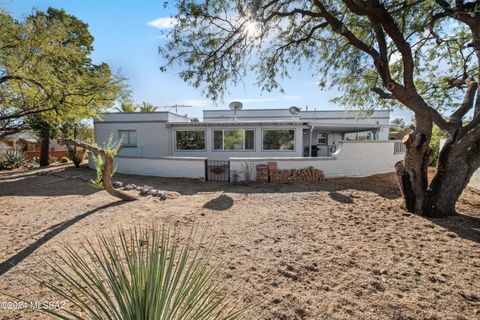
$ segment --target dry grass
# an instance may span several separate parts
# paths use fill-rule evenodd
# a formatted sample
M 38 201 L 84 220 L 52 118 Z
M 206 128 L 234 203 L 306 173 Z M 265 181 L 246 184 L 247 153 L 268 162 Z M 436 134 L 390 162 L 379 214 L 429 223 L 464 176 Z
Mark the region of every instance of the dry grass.
M 216 235 L 216 258 L 223 266 L 220 276 L 233 289 L 233 301 L 241 305 L 260 301 L 251 318 L 266 319 L 480 319 L 480 194 L 469 189 L 465 192 L 457 207 L 461 215 L 445 219 L 430 220 L 408 214 L 402 210 L 396 183 L 392 174 L 359 179 L 336 179 L 319 184 L 302 186 L 276 185 L 246 187 L 196 181 L 124 176 L 117 177 L 123 181 L 149 185 L 180 193 L 178 197 L 163 202 L 148 196 L 132 203 L 118 203 L 103 191 L 97 191 L 81 180 L 65 178 L 92 176 L 91 170 L 59 167 L 46 175 L 32 175 L 28 172 L 10 172 L 0 174 L 0 290 L 36 300 L 49 298 L 48 292 L 30 280 L 26 274 L 42 275 L 41 258 L 60 249 L 65 242 L 73 245 L 85 237 L 91 238 L 100 232 L 141 224 L 145 225 L 173 220 L 187 226 L 198 223 Z M 0 319 L 37 319 L 39 315 L 24 311 L 0 311 Z

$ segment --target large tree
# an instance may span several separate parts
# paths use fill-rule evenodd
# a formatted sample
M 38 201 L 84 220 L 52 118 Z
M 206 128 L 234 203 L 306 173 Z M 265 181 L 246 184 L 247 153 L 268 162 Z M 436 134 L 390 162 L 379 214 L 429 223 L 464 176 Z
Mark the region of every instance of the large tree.
M 206 95 L 215 99 L 220 98 L 230 85 L 239 84 L 250 69 L 257 73 L 259 85 L 266 90 L 279 89 L 279 79 L 288 76 L 291 69 L 296 67 L 309 68 L 315 76 L 320 77 L 320 86 L 336 86 L 343 94 L 334 100 L 348 107 L 371 109 L 379 106 L 407 108 L 414 112 L 416 123 L 415 130 L 405 142 L 407 150 L 404 161 L 396 165 L 402 192 L 408 211 L 428 216 L 444 216 L 454 214 L 456 203 L 474 171 L 480 166 L 480 98 L 478 92 L 480 49 L 480 5 L 478 1 L 412 0 L 320 0 L 304 1 L 282 0 L 258 1 L 226 1 L 176 0 L 175 28 L 169 32 L 167 44 L 159 49 L 168 62 L 163 69 L 177 63 L 183 68 L 180 76 L 195 87 L 202 87 Z M 447 134 L 447 141 L 440 154 L 437 173 L 429 186 L 427 176 L 427 168 L 433 122 Z M 466 124 L 464 118 L 470 115 L 474 118 Z
M 121 79 L 114 76 L 106 63 L 95 64 L 89 56 L 93 51 L 93 36 L 89 33 L 87 24 L 62 10 L 50 8 L 46 12 L 36 11 L 21 21 L 14 20 L 7 12 L 0 12 L 0 92 L 0 138 L 13 133 L 29 128 L 36 130 L 42 140 L 41 164 L 48 164 L 48 142 L 54 128 L 66 121 L 70 122 L 98 116 L 103 110 L 111 106 L 118 96 L 121 86 Z

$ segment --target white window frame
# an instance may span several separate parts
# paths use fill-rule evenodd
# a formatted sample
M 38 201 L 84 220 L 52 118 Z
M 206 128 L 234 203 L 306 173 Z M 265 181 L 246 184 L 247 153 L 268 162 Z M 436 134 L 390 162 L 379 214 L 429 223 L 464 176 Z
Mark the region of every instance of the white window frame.
M 206 152 L 207 144 L 207 134 L 206 129 L 178 129 L 174 130 L 174 147 L 176 152 Z M 204 133 L 204 148 L 202 149 L 189 149 L 191 150 L 185 149 L 178 149 L 177 138 L 177 132 L 182 132 L 184 131 L 190 131 L 194 132 L 203 131 Z
M 295 152 L 297 147 L 297 140 L 296 142 L 297 136 L 297 129 L 295 128 L 270 128 L 266 129 L 262 129 L 261 140 L 261 150 L 265 152 Z M 293 130 L 294 132 L 293 143 L 294 141 L 294 148 L 290 150 L 288 149 L 283 150 L 281 149 L 265 149 L 264 146 L 264 132 L 267 131 L 290 131 Z
M 319 132 L 317 138 L 317 144 L 320 145 L 328 145 L 328 134 L 325 132 Z M 326 142 L 320 142 L 320 139 L 324 140 Z
M 118 132 L 118 136 L 119 138 L 122 142 L 122 147 L 131 148 L 136 148 L 138 144 L 138 139 L 137 130 L 133 129 L 119 129 Z M 121 133 L 126 131 L 127 135 L 128 143 L 125 144 L 123 141 Z M 130 133 L 133 132 L 135 133 L 136 140 L 134 144 L 130 142 Z
M 212 129 L 212 150 L 215 152 L 254 152 L 256 149 L 256 145 L 255 141 L 256 135 L 256 130 L 251 128 L 225 128 L 223 129 Z M 224 132 L 227 131 L 235 131 L 237 130 L 244 130 L 243 149 L 239 150 L 224 149 Z M 246 137 L 246 131 L 253 131 L 253 149 L 245 149 Z M 221 131 L 222 133 L 222 149 L 216 149 L 215 146 L 215 131 Z

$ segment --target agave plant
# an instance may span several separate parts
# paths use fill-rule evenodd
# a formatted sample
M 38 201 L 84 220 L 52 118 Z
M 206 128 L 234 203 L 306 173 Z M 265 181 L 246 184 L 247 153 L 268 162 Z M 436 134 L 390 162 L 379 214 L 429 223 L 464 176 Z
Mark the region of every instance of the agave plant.
M 17 168 L 21 166 L 25 163 L 26 159 L 23 150 L 16 148 L 12 149 L 10 149 L 6 150 L 3 156 L 5 166 L 11 168 Z
M 240 319 L 245 313 L 245 309 L 233 309 L 228 307 L 228 302 L 216 278 L 217 268 L 210 267 L 210 252 L 192 249 L 192 234 L 180 245 L 178 228 L 165 227 L 137 228 L 130 231 L 120 231 L 116 234 L 99 236 L 97 246 L 88 241 L 81 244 L 81 250 L 67 246 L 64 253 L 48 261 L 49 277 L 55 281 L 44 281 L 36 279 L 76 308 L 71 310 L 66 309 L 58 310 L 45 309 L 42 311 L 60 319 L 79 319 L 118 320 L 134 319 L 151 320 L 178 320 L 182 319 L 197 320 L 223 319 L 227 320 Z

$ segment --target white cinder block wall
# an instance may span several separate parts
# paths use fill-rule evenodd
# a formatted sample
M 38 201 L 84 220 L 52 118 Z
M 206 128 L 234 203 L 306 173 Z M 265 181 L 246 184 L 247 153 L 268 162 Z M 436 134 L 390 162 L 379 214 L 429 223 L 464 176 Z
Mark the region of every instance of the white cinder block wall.
M 119 173 L 132 174 L 150 176 L 168 177 L 183 178 L 204 179 L 205 175 L 205 162 L 206 158 L 188 158 L 184 157 L 180 158 L 175 157 L 153 158 L 144 158 L 123 156 L 125 157 L 117 157 L 115 160 L 115 164 Z
M 258 164 L 268 164 L 269 161 L 276 161 L 279 169 L 299 169 L 313 167 L 322 170 L 325 174 L 327 178 L 342 177 L 361 177 L 393 171 L 395 163 L 403 159 L 404 154 L 394 154 L 394 141 L 367 141 L 363 142 L 355 141 L 344 141 L 340 149 L 331 157 L 307 158 L 246 158 L 230 158 L 230 163 L 232 179 L 234 179 L 233 175 L 237 173 L 239 181 L 244 180 L 244 168 L 247 163 L 254 168 Z M 252 180 L 255 180 L 255 173 L 253 169 Z

